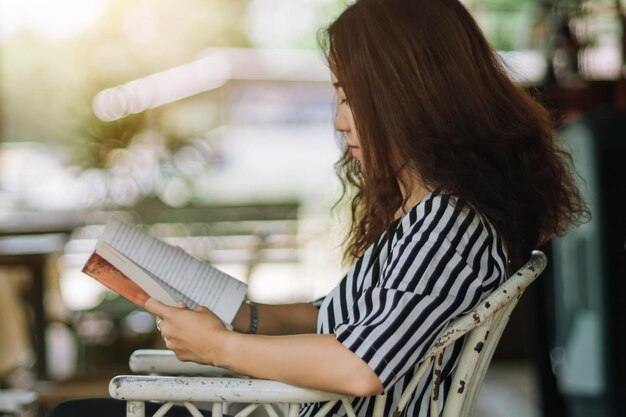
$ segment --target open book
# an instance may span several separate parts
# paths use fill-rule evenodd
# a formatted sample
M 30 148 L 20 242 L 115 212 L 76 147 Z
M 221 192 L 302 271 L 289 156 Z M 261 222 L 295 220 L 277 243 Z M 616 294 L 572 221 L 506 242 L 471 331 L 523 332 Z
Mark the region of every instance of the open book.
M 182 300 L 191 310 L 200 306 L 207 307 L 225 323 L 230 325 L 245 296 L 247 285 L 214 267 L 191 256 L 181 249 L 162 241 L 131 225 L 117 221 L 111 221 L 107 226 L 95 249 L 83 268 L 84 272 L 107 287 L 142 307 L 150 296 L 168 305 L 173 305 Z

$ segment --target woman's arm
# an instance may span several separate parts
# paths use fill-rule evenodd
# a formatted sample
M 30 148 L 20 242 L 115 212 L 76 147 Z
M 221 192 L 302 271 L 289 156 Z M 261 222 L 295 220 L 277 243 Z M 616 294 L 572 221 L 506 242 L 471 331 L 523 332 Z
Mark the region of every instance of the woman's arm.
M 175 352 L 179 360 L 210 364 L 231 369 L 237 372 L 259 378 L 276 380 L 299 386 L 355 396 L 366 396 L 382 393 L 383 387 L 378 377 L 364 361 L 336 340 L 335 335 L 317 335 L 267 336 L 243 334 L 227 331 L 217 316 L 204 307 L 192 311 L 182 307 L 170 307 L 150 298 L 144 308 L 163 319 L 160 325 L 162 335 L 167 347 Z
M 298 304 L 276 305 L 256 304 L 258 312 L 258 318 L 259 320 L 257 334 L 272 335 L 279 335 L 300 334 L 315 333 L 316 329 L 318 310 L 312 303 L 300 303 Z M 243 302 L 233 321 L 233 326 L 234 330 L 240 333 L 246 333 L 250 327 L 251 310 L 251 306 Z
M 230 369 L 236 372 L 264 379 L 277 380 L 298 386 L 360 397 L 380 394 L 384 390 L 378 377 L 366 363 L 338 341 L 333 334 L 311 335 L 273 336 L 256 336 L 229 332 L 224 339 L 224 344 L 214 355 L 216 361 L 215 365 Z

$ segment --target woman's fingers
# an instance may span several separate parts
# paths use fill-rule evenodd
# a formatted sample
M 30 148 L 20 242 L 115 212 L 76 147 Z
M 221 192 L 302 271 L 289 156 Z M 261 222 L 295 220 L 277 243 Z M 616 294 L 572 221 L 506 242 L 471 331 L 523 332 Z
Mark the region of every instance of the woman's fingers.
M 174 308 L 166 305 L 157 300 L 153 298 L 149 298 L 145 303 L 144 308 L 149 312 L 164 319 L 168 317 Z
M 181 301 L 174 307 L 166 305 L 154 299 L 150 299 L 146 302 L 145 309 L 157 316 L 159 330 L 167 348 L 175 352 L 177 357 L 182 360 L 191 360 L 203 363 L 211 363 L 215 360 L 212 345 L 219 337 L 218 332 L 226 331 L 223 323 L 215 314 L 205 307 L 200 307 L 190 310 Z

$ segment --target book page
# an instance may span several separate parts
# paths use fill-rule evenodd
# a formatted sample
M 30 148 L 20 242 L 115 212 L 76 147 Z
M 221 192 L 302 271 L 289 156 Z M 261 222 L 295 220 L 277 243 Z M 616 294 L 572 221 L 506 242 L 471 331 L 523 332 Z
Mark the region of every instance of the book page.
M 191 309 L 191 303 L 207 307 L 227 323 L 231 322 L 239 308 L 245 295 L 247 285 L 212 266 L 207 263 L 200 261 L 180 249 L 151 236 L 139 228 L 120 222 L 115 221 L 108 224 L 100 243 L 105 243 L 134 262 L 141 268 L 181 294 L 185 296 L 185 301 Z

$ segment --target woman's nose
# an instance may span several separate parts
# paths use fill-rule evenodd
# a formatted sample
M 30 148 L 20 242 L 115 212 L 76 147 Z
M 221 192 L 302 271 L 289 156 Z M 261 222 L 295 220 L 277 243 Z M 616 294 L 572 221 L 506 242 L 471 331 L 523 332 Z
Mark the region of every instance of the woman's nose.
M 342 109 L 338 109 L 334 120 L 334 126 L 337 131 L 347 133 L 350 129 L 349 124 L 347 119 L 343 113 Z

